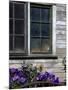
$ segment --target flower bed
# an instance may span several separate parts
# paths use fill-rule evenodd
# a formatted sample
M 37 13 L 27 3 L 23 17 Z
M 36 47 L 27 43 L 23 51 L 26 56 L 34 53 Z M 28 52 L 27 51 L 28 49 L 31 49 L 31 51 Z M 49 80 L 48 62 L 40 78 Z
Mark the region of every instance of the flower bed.
M 46 72 L 48 71 L 42 72 L 42 69 L 38 71 L 36 67 L 34 67 L 31 65 L 23 65 L 21 69 L 14 68 L 10 68 L 9 71 L 9 87 L 10 89 L 17 88 L 21 88 L 34 87 L 41 87 L 54 86 L 59 85 L 59 77 L 57 77 L 52 73 Z

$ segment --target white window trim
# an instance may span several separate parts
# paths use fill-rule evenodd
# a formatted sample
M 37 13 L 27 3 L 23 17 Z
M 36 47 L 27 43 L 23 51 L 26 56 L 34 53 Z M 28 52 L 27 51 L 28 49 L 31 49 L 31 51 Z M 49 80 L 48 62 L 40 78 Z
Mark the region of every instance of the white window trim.
M 53 5 L 52 8 L 52 47 L 53 55 L 56 55 L 56 5 Z
M 28 2 L 28 55 L 30 55 L 30 2 Z
M 56 5 L 53 5 L 52 8 L 52 55 L 56 55 Z M 31 55 L 30 50 L 30 2 L 28 2 L 28 55 Z

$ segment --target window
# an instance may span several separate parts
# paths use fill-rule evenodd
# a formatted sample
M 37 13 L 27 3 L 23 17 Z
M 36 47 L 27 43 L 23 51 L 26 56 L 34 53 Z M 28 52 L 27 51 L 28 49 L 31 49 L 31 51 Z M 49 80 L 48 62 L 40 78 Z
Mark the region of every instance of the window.
M 10 52 L 15 52 L 16 53 L 21 52 L 19 53 L 23 53 L 27 50 L 25 49 L 26 47 L 25 42 L 26 42 L 25 38 L 26 34 L 25 31 L 26 33 L 25 24 L 25 15 L 26 17 L 25 10 L 26 10 L 25 7 L 25 3 L 11 2 L 10 1 L 9 8 L 9 37 L 10 35 L 9 40 L 9 46 Z
M 40 5 L 37 5 L 31 4 L 30 11 L 30 15 L 31 19 L 30 17 L 30 22 L 31 30 L 30 28 L 31 35 L 30 33 L 31 38 L 30 36 L 31 42 L 31 53 L 51 53 L 52 51 L 52 47 L 51 38 L 52 40 L 51 36 L 52 28 L 51 29 L 52 24 L 51 17 L 52 19 L 51 10 L 51 6 L 43 5 L 44 6 Z
M 26 53 L 24 54 L 28 53 L 27 54 L 29 53 L 28 48 L 28 44 L 31 46 L 30 47 L 30 55 L 35 54 L 35 55 L 38 54 L 52 54 L 52 5 L 48 5 L 34 4 L 30 3 L 30 8 L 29 6 L 30 12 L 28 12 L 28 3 L 18 2 L 14 1 L 16 2 L 10 1 L 9 6 L 9 47 L 10 53 Z M 28 35 L 29 30 L 28 32 L 28 30 L 29 26 L 30 25 L 30 35 Z M 28 37 L 30 37 L 30 45 L 29 42 L 28 41 Z M 29 25 L 28 24 L 28 19 L 30 19 L 30 23 L 29 21 L 30 24 Z M 30 13 L 30 17 L 28 17 L 28 13 Z

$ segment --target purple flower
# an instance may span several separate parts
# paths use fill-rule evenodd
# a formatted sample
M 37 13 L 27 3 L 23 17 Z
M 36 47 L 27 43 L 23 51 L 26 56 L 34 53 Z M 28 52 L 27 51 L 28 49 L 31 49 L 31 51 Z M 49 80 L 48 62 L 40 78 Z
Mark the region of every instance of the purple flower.
M 36 77 L 37 82 L 39 79 L 39 77 Z
M 21 77 L 25 77 L 25 74 L 24 76 L 23 71 L 19 70 L 17 74 Z
M 25 83 L 26 79 L 27 78 L 22 77 L 18 80 L 20 81 L 18 82 Z
M 11 79 L 14 81 L 18 80 L 20 77 L 17 75 L 16 75 Z
M 10 68 L 9 71 L 10 75 L 11 75 L 18 72 L 18 69 L 14 68 Z
M 58 84 L 59 82 L 59 78 L 58 77 L 54 80 L 54 84 Z

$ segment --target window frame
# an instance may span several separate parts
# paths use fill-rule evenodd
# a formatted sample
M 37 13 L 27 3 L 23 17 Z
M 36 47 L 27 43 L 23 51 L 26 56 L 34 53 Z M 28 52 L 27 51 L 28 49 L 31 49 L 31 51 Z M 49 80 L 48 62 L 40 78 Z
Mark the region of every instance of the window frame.
M 45 39 L 45 40 L 49 40 L 49 42 L 50 44 L 49 45 L 50 46 L 50 51 L 39 51 L 39 52 L 30 52 L 31 54 L 51 54 L 52 53 L 52 33 L 51 32 L 52 32 L 52 13 L 51 13 L 52 12 L 52 5 L 34 4 L 34 3 L 30 3 L 30 10 L 31 10 L 31 8 L 36 8 L 40 10 L 39 12 L 40 12 L 40 16 L 41 16 L 41 14 L 42 13 L 41 10 L 46 10 L 46 9 L 49 9 L 49 13 L 50 13 L 49 19 L 48 22 L 41 21 L 41 17 L 39 18 L 40 19 L 40 21 L 37 22 L 37 21 L 33 21 L 33 20 L 31 20 L 31 18 L 30 18 L 30 26 L 33 22 L 34 24 L 39 24 L 41 26 L 45 24 L 45 25 L 48 24 L 48 27 L 50 25 L 50 28 L 49 29 L 50 31 L 49 31 L 50 35 L 48 35 L 49 38 L 46 39 L 45 37 L 47 37 L 47 36 L 44 36 L 44 39 L 43 38 L 41 31 L 43 29 L 40 27 L 40 34 L 41 36 L 39 36 L 39 40 L 40 40 L 40 45 L 42 45 L 41 41 Z M 30 40 L 31 41 L 31 38 L 36 36 L 33 36 L 30 34 L 30 37 L 31 37 Z M 31 42 L 30 42 L 30 49 L 31 49 Z M 31 28 L 30 28 L 30 32 L 31 32 Z M 41 46 L 39 50 L 41 50 Z M 30 11 L 30 14 L 31 14 L 31 11 Z M 34 40 L 35 38 L 33 38 Z M 31 17 L 31 16 L 30 16 Z M 37 36 L 38 37 L 38 36 Z
M 15 53 L 19 54 L 17 53 L 21 54 L 20 53 L 23 55 L 27 54 L 27 43 L 26 45 L 27 41 L 26 39 L 27 33 L 26 34 L 27 30 L 26 28 L 27 24 L 26 21 L 27 23 L 26 18 L 26 11 L 27 7 L 25 6 L 27 6 L 25 2 L 13 1 L 9 1 L 9 5 L 11 3 L 13 3 L 13 18 L 12 16 L 13 22 L 13 34 L 15 34 L 15 31 L 14 33 L 15 29 L 15 22 L 13 21 L 19 20 L 23 20 L 24 22 L 24 33 L 22 34 L 25 34 L 21 37 L 24 37 L 24 50 L 18 50 L 20 51 L 14 50 L 15 45 L 14 44 L 15 43 L 14 39 L 13 40 L 13 50 L 10 50 L 9 48 L 9 53 L 11 54 Z M 24 18 L 22 19 L 18 18 L 17 20 L 14 16 L 14 12 L 15 14 L 14 9 L 14 4 L 23 4 L 24 6 Z M 12 37 L 15 38 L 17 36 L 22 36 L 20 34 L 18 35 L 16 34 L 17 35 L 12 35 Z M 9 20 L 11 20 L 11 17 L 9 17 Z M 12 34 L 9 34 L 9 38 L 11 35 Z
M 47 6 L 52 5 L 52 30 L 51 35 L 52 33 L 51 37 L 52 35 L 52 41 L 51 39 L 52 43 L 52 53 L 44 53 L 44 56 L 51 55 L 56 55 L 56 5 L 54 4 L 43 4 L 43 3 L 40 5 L 49 5 Z M 37 54 L 33 53 L 35 54 L 31 53 L 30 48 L 30 42 L 31 44 L 30 39 L 30 6 L 31 2 L 28 2 L 28 33 L 29 31 L 28 36 L 29 34 L 28 39 L 28 55 L 33 56 L 41 56 L 39 55 L 43 56 L 43 53 L 35 53 Z M 36 3 L 34 4 L 38 4 L 40 3 Z
M 21 53 L 24 57 L 24 55 L 33 56 L 45 56 L 50 55 L 48 56 L 52 55 L 50 56 L 55 55 L 56 55 L 56 5 L 54 4 L 41 3 L 41 6 L 42 5 L 49 5 L 47 6 L 52 5 L 52 33 L 51 31 L 52 35 L 52 53 L 48 54 L 50 53 L 43 53 L 45 54 L 42 53 L 38 54 L 40 53 L 36 54 L 38 53 L 35 54 L 31 53 L 30 48 L 30 6 L 31 2 L 23 2 L 15 1 L 17 2 L 12 1 L 13 3 L 25 3 L 24 7 L 25 5 L 25 11 L 24 9 L 25 13 L 25 22 L 24 26 L 25 24 L 25 29 L 24 30 L 26 34 L 25 36 L 25 52 L 18 51 L 14 52 L 16 51 L 11 51 L 9 50 L 10 55 L 11 54 L 15 53 L 14 54 L 18 53 L 17 54 L 19 53 L 19 56 Z M 36 4 L 40 4 L 40 3 L 34 3 Z M 27 32 L 28 33 L 26 33 L 26 32 Z M 11 1 L 10 1 L 10 2 L 11 2 Z

